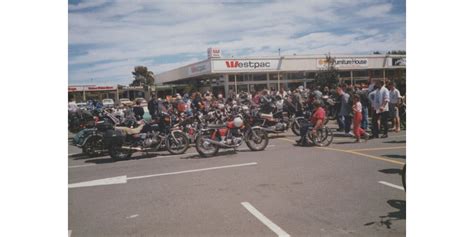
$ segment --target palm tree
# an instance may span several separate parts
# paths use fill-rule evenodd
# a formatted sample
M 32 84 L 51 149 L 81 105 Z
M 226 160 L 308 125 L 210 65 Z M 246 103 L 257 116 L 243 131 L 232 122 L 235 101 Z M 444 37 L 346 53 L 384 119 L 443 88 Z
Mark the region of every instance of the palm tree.
M 132 73 L 134 77 L 134 79 L 130 86 L 149 86 L 154 85 L 155 80 L 153 72 L 148 70 L 149 69 L 145 66 L 135 66 L 134 70 Z

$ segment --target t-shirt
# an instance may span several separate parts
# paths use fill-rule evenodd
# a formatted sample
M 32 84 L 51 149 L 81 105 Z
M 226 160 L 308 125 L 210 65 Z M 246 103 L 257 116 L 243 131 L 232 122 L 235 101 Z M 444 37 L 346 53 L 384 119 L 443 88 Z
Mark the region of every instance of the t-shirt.
M 394 104 L 398 104 L 399 100 L 401 97 L 401 95 L 398 89 L 395 88 L 389 92 L 390 102 L 390 103 Z
M 350 95 L 346 93 L 344 93 L 341 97 L 341 106 L 340 110 L 339 115 L 344 116 L 346 116 L 350 114 L 351 105 L 349 103 Z
M 387 88 L 383 86 L 383 87 L 374 91 L 374 99 L 372 102 L 372 106 L 375 111 L 376 109 L 376 113 L 381 113 L 380 108 L 384 102 L 390 102 L 389 101 L 389 92 Z M 388 103 L 387 103 L 383 109 L 382 113 L 383 112 L 389 111 L 389 108 Z
M 311 123 L 315 125 L 318 120 L 324 120 L 325 118 L 325 110 L 321 107 L 320 107 L 316 110 L 315 110 L 311 118 Z
M 362 112 L 362 106 L 361 102 L 356 102 L 356 104 L 354 106 L 355 111 L 358 112 Z

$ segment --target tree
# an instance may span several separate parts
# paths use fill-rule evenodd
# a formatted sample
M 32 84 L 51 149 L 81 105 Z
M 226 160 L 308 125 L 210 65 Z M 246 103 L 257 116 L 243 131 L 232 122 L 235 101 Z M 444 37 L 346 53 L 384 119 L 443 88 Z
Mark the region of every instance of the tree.
M 373 54 L 380 55 L 378 54 L 382 54 L 378 51 L 374 51 Z
M 406 55 L 406 51 L 404 50 L 391 50 L 393 51 L 388 51 L 387 54 L 398 55 Z
M 337 84 L 338 82 L 339 75 L 338 70 L 335 66 L 335 59 L 328 53 L 325 58 L 324 61 L 325 67 L 318 72 L 316 74 L 314 82 L 315 82 L 315 85 L 324 86 L 332 86 Z
M 134 70 L 132 73 L 134 77 L 134 79 L 130 86 L 149 86 L 153 85 L 155 81 L 154 74 L 151 70 L 150 72 L 146 66 L 135 66 Z

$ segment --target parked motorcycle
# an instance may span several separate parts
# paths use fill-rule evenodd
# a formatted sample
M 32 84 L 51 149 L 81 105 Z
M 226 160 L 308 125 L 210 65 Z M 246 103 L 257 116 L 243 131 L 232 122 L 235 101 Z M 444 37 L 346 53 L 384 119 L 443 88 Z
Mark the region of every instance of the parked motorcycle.
M 258 126 L 251 126 L 248 122 L 247 117 L 245 113 L 240 113 L 233 116 L 230 120 L 223 124 L 210 124 L 205 128 L 201 129 L 196 139 L 196 149 L 201 156 L 206 157 L 215 156 L 221 148 L 226 149 L 230 148 L 236 150 L 244 141 L 252 151 L 260 151 L 265 149 L 269 141 L 267 132 Z
M 149 152 L 156 152 L 161 148 L 165 148 L 172 154 L 183 154 L 189 147 L 189 140 L 186 134 L 172 125 L 172 117 L 166 113 L 162 113 L 159 119 L 159 122 L 149 123 L 142 120 L 139 122 L 139 126 L 135 128 L 123 127 L 115 127 L 115 129 L 107 131 L 104 137 L 104 143 L 107 148 L 112 159 L 117 160 L 130 158 L 133 152 L 139 151 L 148 153 Z

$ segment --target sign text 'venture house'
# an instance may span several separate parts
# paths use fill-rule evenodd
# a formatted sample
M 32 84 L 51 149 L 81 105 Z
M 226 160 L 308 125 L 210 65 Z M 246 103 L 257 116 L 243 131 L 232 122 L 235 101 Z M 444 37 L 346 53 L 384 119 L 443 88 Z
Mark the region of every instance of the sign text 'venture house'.
M 271 65 L 270 62 L 263 62 L 265 61 L 257 62 L 248 61 L 246 62 L 240 62 L 235 60 L 233 61 L 225 61 L 227 68 L 250 68 L 254 69 L 259 68 L 270 68 Z

